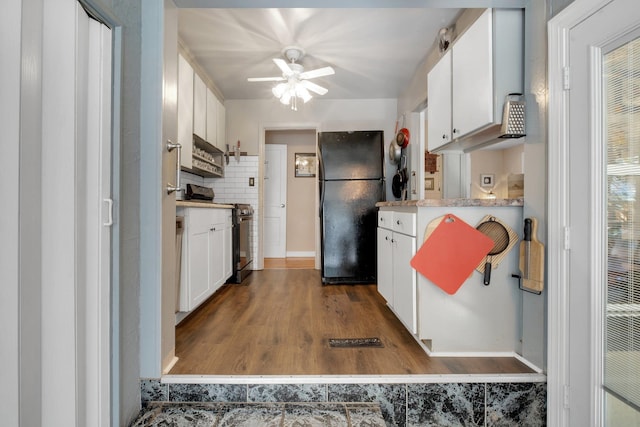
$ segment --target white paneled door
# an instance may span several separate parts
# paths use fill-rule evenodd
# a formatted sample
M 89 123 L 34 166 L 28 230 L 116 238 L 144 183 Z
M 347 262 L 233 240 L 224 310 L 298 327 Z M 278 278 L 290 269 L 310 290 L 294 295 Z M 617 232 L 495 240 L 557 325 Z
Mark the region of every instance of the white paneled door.
M 88 16 L 82 6 L 74 0 L 63 0 L 45 3 L 43 29 L 42 103 L 42 186 L 43 198 L 42 237 L 42 349 L 42 426 L 110 426 L 110 355 L 111 229 L 113 222 L 111 192 L 111 140 L 112 43 L 111 30 Z
M 286 226 L 287 170 L 287 146 L 283 144 L 265 144 L 264 200 L 265 211 L 264 222 L 264 258 L 282 258 L 286 257 Z
M 559 141 L 550 140 L 550 286 L 549 425 L 577 426 L 640 426 L 640 272 L 640 178 L 640 79 L 640 17 L 636 0 L 590 1 L 577 2 L 565 12 L 570 20 L 563 31 L 551 32 L 551 46 L 554 37 L 558 37 L 560 48 L 558 57 L 551 49 L 550 76 L 552 94 L 557 84 L 558 103 L 552 103 L 549 116 L 565 118 L 556 127 L 551 119 L 550 134 Z M 552 111 L 557 105 L 561 111 Z

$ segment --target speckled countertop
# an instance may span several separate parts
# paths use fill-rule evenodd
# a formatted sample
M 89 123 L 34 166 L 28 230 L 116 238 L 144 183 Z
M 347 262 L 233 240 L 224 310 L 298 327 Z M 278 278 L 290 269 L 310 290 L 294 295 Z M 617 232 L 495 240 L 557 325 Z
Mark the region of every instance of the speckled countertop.
M 231 209 L 235 207 L 230 204 L 221 204 L 212 202 L 204 201 L 198 201 L 176 200 L 176 207 L 185 207 L 208 208 Z
M 400 206 L 405 207 L 520 207 L 524 205 L 524 198 L 506 199 L 461 199 L 429 199 L 415 200 L 393 201 L 378 202 L 375 206 L 378 207 L 396 207 Z

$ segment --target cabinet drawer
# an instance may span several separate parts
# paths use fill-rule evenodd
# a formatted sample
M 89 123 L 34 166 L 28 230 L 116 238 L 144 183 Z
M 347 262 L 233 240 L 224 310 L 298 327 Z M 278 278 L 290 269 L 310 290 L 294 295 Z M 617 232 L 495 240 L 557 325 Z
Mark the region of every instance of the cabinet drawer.
M 389 229 L 393 229 L 393 225 L 394 213 L 393 211 L 379 211 L 378 214 L 378 227 Z
M 393 230 L 400 233 L 412 236 L 416 236 L 416 214 L 408 212 L 393 212 Z

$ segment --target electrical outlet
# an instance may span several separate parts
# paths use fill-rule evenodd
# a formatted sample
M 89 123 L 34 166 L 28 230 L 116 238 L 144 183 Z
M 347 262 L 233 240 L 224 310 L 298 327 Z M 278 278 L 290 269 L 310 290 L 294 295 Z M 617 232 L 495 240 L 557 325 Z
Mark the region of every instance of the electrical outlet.
M 253 187 L 255 183 L 254 177 L 250 177 L 249 180 L 249 186 Z

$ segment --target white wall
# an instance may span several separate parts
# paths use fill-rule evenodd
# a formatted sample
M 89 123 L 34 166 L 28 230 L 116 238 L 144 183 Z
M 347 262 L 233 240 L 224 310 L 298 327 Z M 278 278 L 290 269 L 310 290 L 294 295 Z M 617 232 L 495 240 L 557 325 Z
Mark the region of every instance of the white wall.
M 385 139 L 390 141 L 394 131 L 397 107 L 397 99 L 335 100 L 316 97 L 301 107 L 296 111 L 292 111 L 275 99 L 271 100 L 226 100 L 225 104 L 227 115 L 227 139 L 232 143 L 240 139 L 242 151 L 246 151 L 250 155 L 255 155 L 259 153 L 260 130 L 262 126 L 271 127 L 302 124 L 316 124 L 320 126 L 319 131 L 378 130 L 383 130 L 385 134 Z
M 303 125 L 323 131 L 376 130 L 384 130 L 387 194 L 391 196 L 391 180 L 395 171 L 395 167 L 388 159 L 388 144 L 394 136 L 397 106 L 397 99 L 344 100 L 322 99 L 317 97 L 305 104 L 296 111 L 292 111 L 275 99 L 271 100 L 225 100 L 227 124 L 227 140 L 231 143 L 241 140 L 241 149 L 251 155 L 259 155 L 259 143 L 264 136 L 260 134 L 263 128 L 276 129 L 299 128 Z
M 471 189 L 470 194 L 472 198 L 486 198 L 490 190 L 498 198 L 508 198 L 508 178 L 510 174 L 523 174 L 523 165 L 522 158 L 524 151 L 524 143 L 507 149 L 499 150 L 481 150 L 475 151 L 470 154 L 471 171 L 470 181 Z M 494 174 L 494 186 L 490 187 L 482 187 L 480 181 L 480 176 L 484 174 Z

